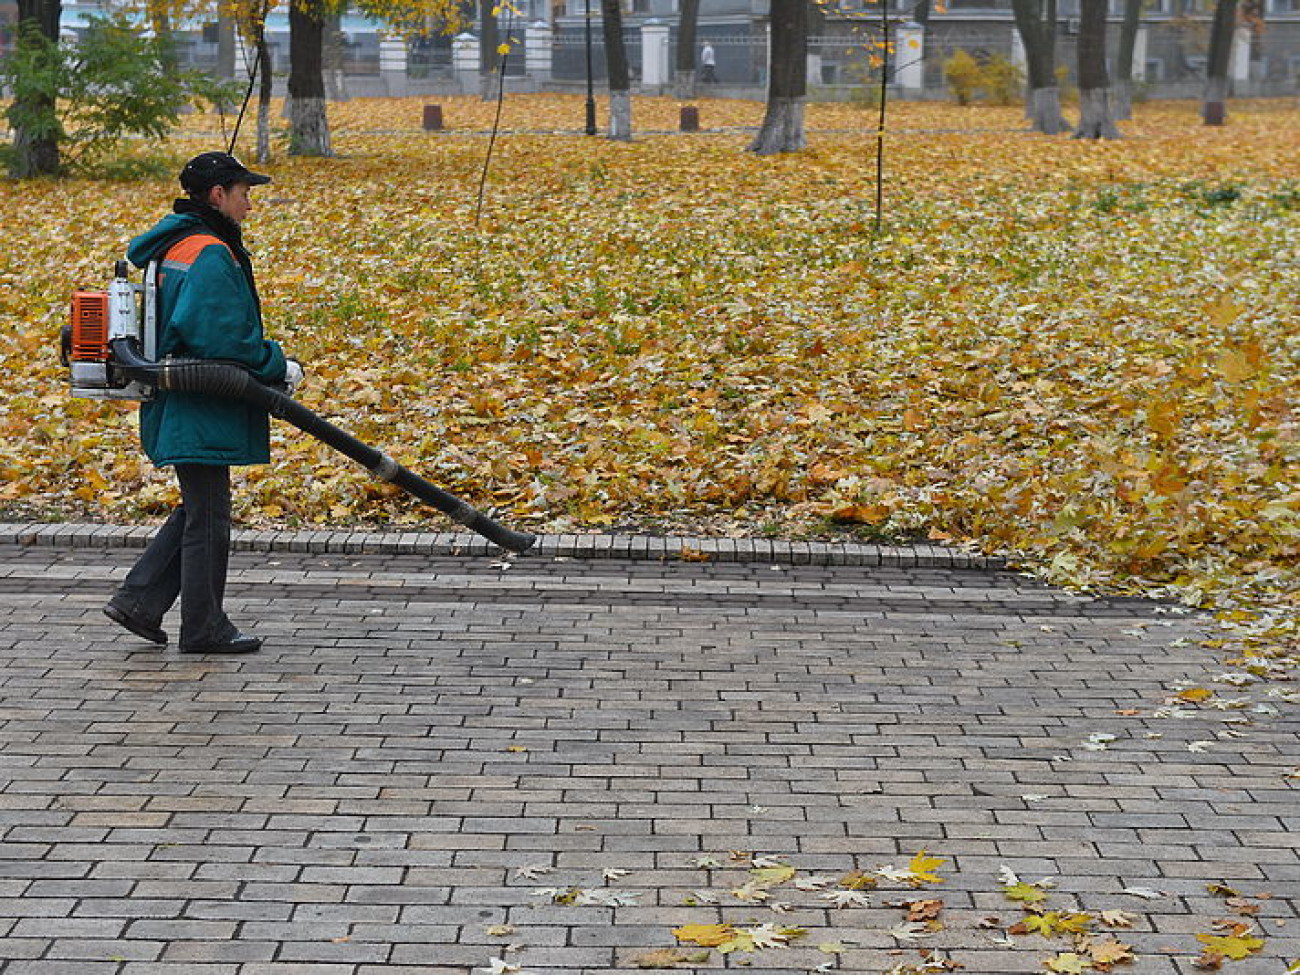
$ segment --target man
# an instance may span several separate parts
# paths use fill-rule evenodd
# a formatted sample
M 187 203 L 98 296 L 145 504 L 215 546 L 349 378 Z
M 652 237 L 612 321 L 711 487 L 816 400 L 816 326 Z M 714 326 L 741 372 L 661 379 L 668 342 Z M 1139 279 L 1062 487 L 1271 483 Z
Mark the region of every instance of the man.
M 702 48 L 700 58 L 702 70 L 701 80 L 704 82 L 717 82 L 716 65 L 716 55 L 713 47 L 710 43 L 705 42 Z
M 156 466 L 174 466 L 182 499 L 103 610 L 108 617 L 145 640 L 164 645 L 169 637 L 161 628 L 163 617 L 179 596 L 181 605 L 179 644 L 181 653 L 250 653 L 261 648 L 261 639 L 241 633 L 223 609 L 231 527 L 230 466 L 269 463 L 269 420 L 265 412 L 237 400 L 196 393 L 160 391 L 140 409 L 141 445 Z M 238 361 L 263 383 L 278 383 L 286 378 L 287 361 L 278 343 L 263 338 L 260 306 L 249 255 L 243 244 L 241 225 L 251 210 L 250 189 L 271 182 L 270 177 L 253 172 L 228 153 L 206 152 L 189 161 L 179 176 L 188 197 L 174 202 L 173 212 L 129 244 L 127 256 L 138 268 L 159 260 L 157 355 Z

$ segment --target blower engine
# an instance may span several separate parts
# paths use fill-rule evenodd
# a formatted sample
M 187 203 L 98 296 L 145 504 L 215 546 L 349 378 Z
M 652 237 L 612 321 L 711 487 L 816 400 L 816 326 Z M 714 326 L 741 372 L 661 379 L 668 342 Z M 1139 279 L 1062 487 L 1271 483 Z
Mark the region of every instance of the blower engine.
M 116 261 L 113 278 L 106 291 L 80 291 L 73 293 L 70 323 L 63 328 L 61 362 L 70 369 L 71 392 L 74 397 L 98 399 L 146 400 L 152 397 L 153 389 L 139 379 L 130 379 L 114 368 L 110 344 L 116 339 L 134 339 L 141 345 L 143 357 L 151 361 L 156 359 L 157 328 L 156 323 L 156 262 L 149 262 L 143 285 L 131 284 L 128 275 L 128 261 Z
M 208 394 L 245 401 L 293 425 L 362 465 L 376 476 L 399 487 L 502 548 L 521 553 L 534 546 L 537 536 L 511 530 L 444 490 L 419 477 L 385 453 L 367 445 L 277 389 L 258 382 L 244 367 L 229 362 L 169 357 L 157 362 L 157 310 L 156 261 L 147 266 L 142 286 L 129 281 L 127 261 L 118 261 L 107 291 L 79 291 L 73 295 L 71 319 L 61 330 L 61 362 L 69 368 L 72 396 L 94 399 L 149 400 L 156 390 Z

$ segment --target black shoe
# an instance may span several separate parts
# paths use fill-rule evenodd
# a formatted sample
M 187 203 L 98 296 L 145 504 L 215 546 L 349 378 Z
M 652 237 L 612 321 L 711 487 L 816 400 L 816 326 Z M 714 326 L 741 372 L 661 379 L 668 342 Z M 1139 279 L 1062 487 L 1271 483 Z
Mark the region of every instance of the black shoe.
M 190 654 L 244 654 L 258 651 L 262 645 L 262 640 L 256 637 L 238 632 L 228 640 L 220 643 L 200 644 L 181 644 L 179 648 L 181 653 Z
M 103 607 L 103 613 L 111 620 L 138 636 L 152 643 L 165 645 L 168 641 L 167 635 L 160 627 L 148 625 L 131 617 L 116 605 L 109 603 Z

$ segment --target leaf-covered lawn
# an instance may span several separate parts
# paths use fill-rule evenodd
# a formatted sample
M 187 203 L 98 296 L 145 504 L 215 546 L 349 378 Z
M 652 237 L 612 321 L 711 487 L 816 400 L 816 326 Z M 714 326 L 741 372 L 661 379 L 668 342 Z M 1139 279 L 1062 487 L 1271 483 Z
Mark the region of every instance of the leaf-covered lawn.
M 634 119 L 650 133 L 629 146 L 581 136 L 581 97 L 508 97 L 479 227 L 475 200 L 494 105 L 473 99 L 442 100 L 451 132 L 420 132 L 421 100 L 356 101 L 333 108 L 338 160 L 275 159 L 248 226 L 271 333 L 309 365 L 302 400 L 422 473 L 519 524 L 547 530 L 681 527 L 720 532 L 936 537 L 1013 555 L 1065 582 L 1134 591 L 1172 584 L 1201 604 L 1295 607 L 1300 538 L 1296 389 L 1300 368 L 1300 139 L 1291 102 L 1239 104 L 1225 129 L 1202 128 L 1192 103 L 1145 105 L 1117 143 L 1049 139 L 1025 132 L 1017 110 L 898 104 L 889 119 L 885 234 L 873 237 L 873 114 L 847 106 L 812 106 L 809 152 L 760 160 L 743 151 L 760 104 L 702 102 L 703 135 L 676 135 L 677 102 L 638 100 Z M 161 514 L 174 489 L 138 455 L 131 408 L 69 399 L 54 348 L 71 289 L 101 286 L 126 241 L 167 208 L 172 179 L 138 182 L 0 183 L 5 225 L 0 345 L 8 386 L 0 429 L 1 503 L 14 513 L 133 522 Z M 439 525 L 438 517 L 292 429 L 277 429 L 274 466 L 246 469 L 238 493 L 245 522 Z M 166 151 L 178 161 L 218 140 L 219 120 L 200 116 Z

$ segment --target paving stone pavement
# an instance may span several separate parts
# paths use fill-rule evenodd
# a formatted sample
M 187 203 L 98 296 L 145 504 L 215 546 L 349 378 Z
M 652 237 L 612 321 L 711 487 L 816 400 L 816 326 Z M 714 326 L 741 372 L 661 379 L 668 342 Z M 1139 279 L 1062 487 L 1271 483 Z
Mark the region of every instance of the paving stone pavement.
M 1281 975 L 1300 953 L 1296 714 L 1283 689 L 1238 681 L 1198 640 L 1205 623 L 1168 605 L 1067 595 L 1007 571 L 949 568 L 923 559 L 908 567 L 536 557 L 512 561 L 387 552 L 239 551 L 226 600 L 234 618 L 268 640 L 264 652 L 244 658 L 187 657 L 143 643 L 108 623 L 99 609 L 135 555 L 121 546 L 0 543 L 0 972 L 4 975 L 361 975 L 511 971 L 569 975 L 640 972 L 636 958 L 676 944 L 672 928 L 694 922 L 807 928 L 792 948 L 721 954 L 678 970 L 793 973 L 923 971 L 918 948 L 935 949 L 974 975 L 1037 972 L 1070 942 L 1002 932 L 1025 913 L 1001 891 L 1004 865 L 1029 882 L 1053 875 L 1049 909 L 1130 912 L 1133 927 L 1112 932 L 1134 948 L 1133 975 L 1188 973 L 1216 919 L 1252 922 L 1265 948 L 1224 968 L 1238 975 Z M 789 864 L 800 878 L 905 867 L 921 849 L 941 859 L 939 885 L 880 878 L 866 906 L 835 907 L 822 890 L 773 885 L 766 901 L 739 899 L 756 855 Z M 938 898 L 942 928 L 906 941 L 902 902 Z M 1214 689 L 1209 702 L 1170 701 L 1184 687 Z M 1220 881 L 1243 895 L 1236 903 L 1206 888 Z

